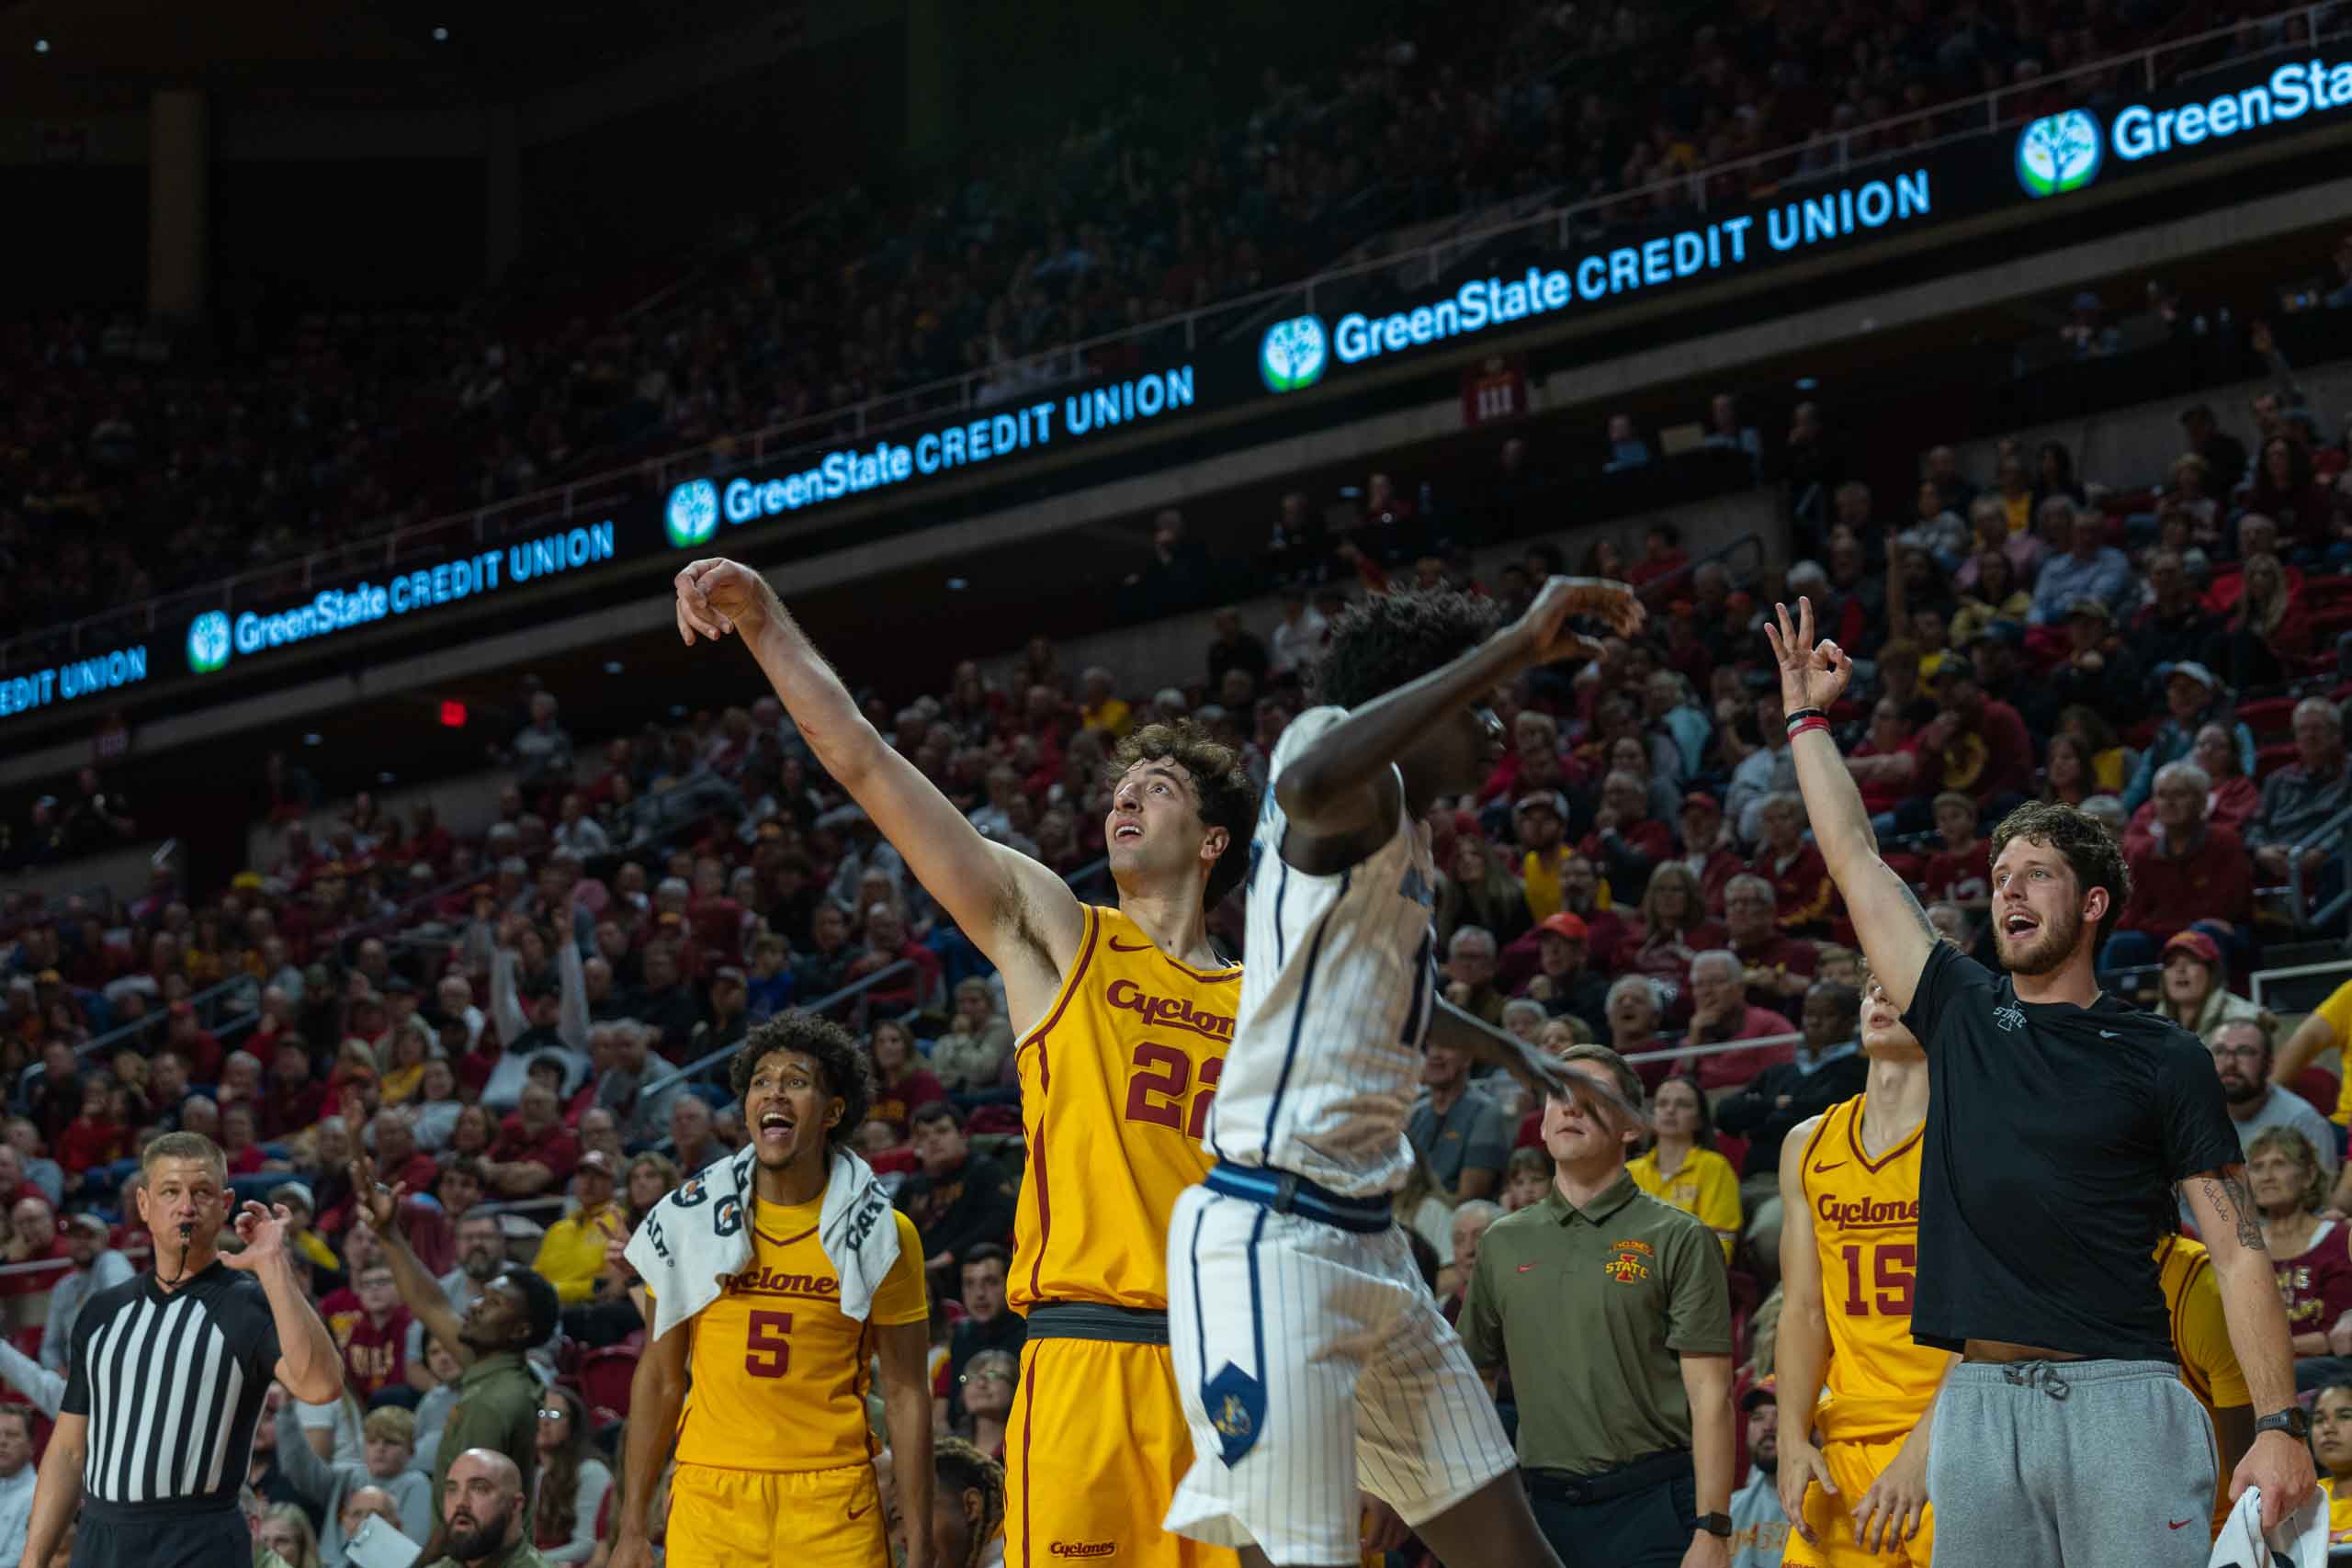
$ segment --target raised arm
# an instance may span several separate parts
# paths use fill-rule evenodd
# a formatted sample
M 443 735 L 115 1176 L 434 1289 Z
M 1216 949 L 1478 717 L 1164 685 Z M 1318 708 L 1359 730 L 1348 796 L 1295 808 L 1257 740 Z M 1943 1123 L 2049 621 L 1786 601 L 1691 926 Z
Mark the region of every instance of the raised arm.
M 461 1364 L 470 1364 L 474 1357 L 460 1340 L 458 1320 L 439 1283 L 414 1255 L 397 1222 L 400 1202 L 405 1192 L 405 1185 L 387 1190 L 377 1182 L 372 1157 L 362 1152 L 349 1167 L 354 1198 L 381 1241 L 400 1297 L 426 1334 L 445 1347 Z
M 590 1012 L 585 988 L 584 965 L 578 945 L 569 931 L 563 931 L 555 947 L 560 984 L 559 1036 L 570 1048 L 582 1053 L 587 1052 Z
M 1591 658 L 1600 651 L 1595 644 L 1566 628 L 1571 615 L 1603 615 L 1621 632 L 1637 631 L 1645 615 L 1632 589 L 1609 580 L 1554 577 L 1523 616 L 1502 632 L 1442 667 L 1356 708 L 1287 763 L 1275 782 L 1276 796 L 1302 849 L 1316 842 L 1351 844 L 1386 832 L 1399 807 L 1393 764 L 1425 731 L 1534 667 L 1564 660 Z
M 1826 724 L 1803 725 L 1789 746 L 1815 840 L 1844 899 L 1872 972 L 1899 1009 L 1907 1010 L 1938 935 L 1909 886 L 1882 860 L 1862 798 Z M 1786 605 L 1775 605 L 1777 624 L 1767 622 L 1766 635 L 1780 666 L 1784 711 L 1826 710 L 1841 697 L 1852 675 L 1849 657 L 1832 641 L 1815 642 L 1814 613 L 1808 600 L 1800 598 L 1798 621 L 1792 626 Z
M 717 558 L 695 561 L 676 576 L 676 622 L 685 643 L 740 633 L 819 762 L 866 813 L 954 922 L 997 966 L 1045 971 L 1041 977 L 1057 982 L 1083 937 L 1085 913 L 1076 897 L 1054 872 L 1018 851 L 989 841 L 911 762 L 890 747 L 861 713 L 854 698 L 763 576 L 738 562 Z

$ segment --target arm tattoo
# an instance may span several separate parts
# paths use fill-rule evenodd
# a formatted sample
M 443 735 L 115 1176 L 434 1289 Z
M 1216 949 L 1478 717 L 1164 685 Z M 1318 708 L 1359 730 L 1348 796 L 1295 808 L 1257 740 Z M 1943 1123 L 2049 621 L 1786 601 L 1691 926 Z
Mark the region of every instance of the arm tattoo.
M 2219 1222 L 2231 1224 L 2234 1213 L 2235 1236 L 2240 1246 L 2258 1255 L 2266 1251 L 2261 1226 L 2244 1178 L 2224 1170 L 2201 1178 L 2208 1201 L 2214 1207 Z

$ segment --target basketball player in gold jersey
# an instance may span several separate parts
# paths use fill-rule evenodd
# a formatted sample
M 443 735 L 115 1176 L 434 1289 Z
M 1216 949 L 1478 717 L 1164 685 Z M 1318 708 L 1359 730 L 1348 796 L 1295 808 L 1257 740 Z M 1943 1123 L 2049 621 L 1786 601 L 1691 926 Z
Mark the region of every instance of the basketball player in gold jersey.
M 763 578 L 738 562 L 706 558 L 677 574 L 675 615 L 684 640 L 741 634 L 820 762 L 865 810 L 956 925 L 1001 971 L 1015 1028 L 1028 1158 L 1020 1192 L 1010 1303 L 1028 1319 L 1019 1392 L 1007 1431 L 1006 1558 L 1011 1568 L 1052 1568 L 1075 1558 L 1174 1568 L 1231 1565 L 1235 1554 L 1163 1532 L 1159 1525 L 1192 1458 L 1168 1349 L 1165 1235 L 1176 1197 L 1207 1174 L 1202 1134 L 1234 1026 L 1240 969 L 1221 960 L 1208 940 L 1204 913 L 1241 881 L 1259 799 L 1233 752 L 1183 727 L 1148 727 L 1124 741 L 1105 833 L 1118 907 L 1087 906 L 1046 865 L 982 836 L 941 792 L 883 740 Z
M 614 1568 L 646 1568 L 652 1562 L 649 1507 L 665 1462 L 675 1456 L 664 1551 L 669 1568 L 730 1568 L 763 1562 L 802 1568 L 889 1568 L 892 1557 L 877 1486 L 865 1400 L 869 1363 L 877 1357 L 899 1507 L 906 1517 L 928 1517 L 933 1499 L 926 1294 L 920 1238 L 908 1216 L 875 1204 L 897 1229 L 897 1254 L 859 1317 L 844 1310 L 842 1275 L 820 1233 L 830 1186 L 839 1179 L 834 1152 L 862 1123 L 873 1095 L 870 1067 L 852 1035 L 833 1021 L 795 1009 L 750 1031 L 729 1071 L 751 1135 L 750 1171 L 738 1213 L 699 1197 L 707 1177 L 699 1175 L 658 1205 L 640 1231 L 658 1251 L 665 1223 L 676 1246 L 689 1224 L 750 1228 L 752 1258 L 708 1303 L 645 1346 L 633 1382 Z M 909 1568 L 930 1568 L 929 1541 L 910 1543 Z
M 1785 1294 L 1775 1356 L 1780 1404 L 1778 1483 L 1792 1529 L 1782 1562 L 1810 1568 L 1924 1565 L 1929 1562 L 1934 1522 L 1927 1505 L 1926 1468 L 1932 1404 L 1953 1356 L 1913 1341 L 1910 1314 L 1917 1262 L 1920 1150 L 1930 1086 L 1926 1054 L 1881 986 L 1867 987 L 1860 1028 L 1868 1071 L 1865 1092 L 1794 1128 L 1783 1145 L 1780 1175 L 1784 1217 L 1780 1250 Z
M 2251 1393 L 2228 1335 L 2220 1290 L 2206 1247 L 2176 1232 L 2159 1242 L 2160 1285 L 2166 1303 L 2172 1341 L 2178 1359 L 2180 1380 L 2203 1405 L 2214 1429 L 2222 1478 L 2216 1489 L 2212 1532 L 2217 1536 L 2231 1509 L 2227 1481 L 2253 1442 L 2255 1416 Z

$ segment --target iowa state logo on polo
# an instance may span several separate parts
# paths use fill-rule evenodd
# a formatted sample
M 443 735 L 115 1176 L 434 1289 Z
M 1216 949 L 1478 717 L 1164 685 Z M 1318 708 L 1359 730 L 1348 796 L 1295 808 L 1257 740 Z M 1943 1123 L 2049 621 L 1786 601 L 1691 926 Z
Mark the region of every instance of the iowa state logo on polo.
M 1611 1258 L 1602 1267 L 1605 1275 L 1619 1284 L 1632 1285 L 1646 1279 L 1650 1273 L 1646 1259 L 1654 1256 L 1654 1249 L 1648 1243 L 1636 1239 L 1623 1239 L 1611 1243 Z

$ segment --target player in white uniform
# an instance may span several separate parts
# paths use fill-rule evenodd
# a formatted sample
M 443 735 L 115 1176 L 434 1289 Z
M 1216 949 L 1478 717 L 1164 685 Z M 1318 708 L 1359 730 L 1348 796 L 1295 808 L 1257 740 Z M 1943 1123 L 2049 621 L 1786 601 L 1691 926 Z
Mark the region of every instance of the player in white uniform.
M 1541 1093 L 1588 1081 L 1440 999 L 1430 915 L 1438 878 L 1421 817 L 1436 796 L 1476 789 L 1499 749 L 1499 726 L 1486 705 L 1495 691 L 1532 667 L 1599 651 L 1565 626 L 1570 615 L 1597 614 L 1631 631 L 1642 615 L 1629 589 L 1600 581 L 1553 579 L 1526 616 L 1497 637 L 1490 606 L 1456 593 L 1408 593 L 1371 599 L 1335 620 L 1316 682 L 1321 705 L 1296 717 L 1280 739 L 1250 852 L 1247 961 L 1238 1023 L 1206 1133 L 1218 1166 L 1175 1207 L 1169 1241 L 1171 1348 L 1196 1455 L 1166 1519 L 1169 1529 L 1240 1551 L 1252 1568 L 1334 1568 L 1359 1563 L 1359 1487 L 1385 1501 L 1451 1568 L 1558 1568 L 1515 1477 L 1516 1459 L 1477 1373 L 1424 1285 L 1390 1206 L 1414 1163 L 1405 1130 L 1430 1039 L 1506 1066 Z

